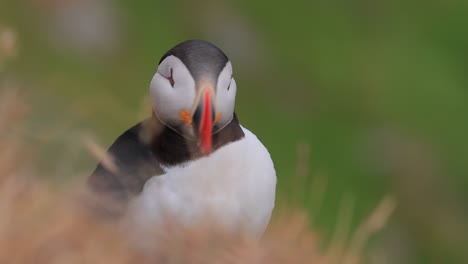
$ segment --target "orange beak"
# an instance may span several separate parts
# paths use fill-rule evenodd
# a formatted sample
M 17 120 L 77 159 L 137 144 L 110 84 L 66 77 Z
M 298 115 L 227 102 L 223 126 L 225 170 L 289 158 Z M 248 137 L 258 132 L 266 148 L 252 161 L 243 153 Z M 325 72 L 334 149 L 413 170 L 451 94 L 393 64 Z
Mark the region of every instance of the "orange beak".
M 211 95 L 210 90 L 206 89 L 203 94 L 202 112 L 201 117 L 199 129 L 199 145 L 204 155 L 210 154 L 212 150 L 212 140 L 213 118 L 213 113 L 211 99 Z
M 194 131 L 198 139 L 198 145 L 200 149 L 204 155 L 209 155 L 212 151 L 212 142 L 213 128 L 215 116 L 212 97 L 213 97 L 214 91 L 213 86 L 209 83 L 203 83 L 198 91 L 192 114 L 191 122 L 193 126 Z

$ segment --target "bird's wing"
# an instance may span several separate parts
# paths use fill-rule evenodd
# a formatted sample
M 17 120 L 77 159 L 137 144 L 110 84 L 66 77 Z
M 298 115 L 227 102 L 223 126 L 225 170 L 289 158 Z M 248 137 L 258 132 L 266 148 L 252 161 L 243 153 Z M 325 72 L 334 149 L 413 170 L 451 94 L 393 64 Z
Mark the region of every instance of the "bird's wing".
M 109 149 L 108 154 L 115 168 L 110 168 L 101 161 L 88 179 L 88 184 L 92 192 L 99 197 L 105 197 L 107 200 L 120 205 L 125 205 L 130 198 L 140 193 L 146 181 L 153 176 L 160 175 L 164 173 L 158 161 L 152 152 L 150 147 L 141 139 L 140 133 L 143 128 L 143 124 L 139 123 L 119 136 Z

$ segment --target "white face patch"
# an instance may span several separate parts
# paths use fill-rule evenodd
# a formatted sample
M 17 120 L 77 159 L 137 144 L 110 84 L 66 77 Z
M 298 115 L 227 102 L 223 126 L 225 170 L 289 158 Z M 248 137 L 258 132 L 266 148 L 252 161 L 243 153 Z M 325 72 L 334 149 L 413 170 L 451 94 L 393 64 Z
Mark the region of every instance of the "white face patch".
M 174 56 L 167 56 L 160 64 L 157 71 L 152 80 L 150 86 L 150 96 L 151 94 L 153 108 L 156 115 L 163 123 L 173 128 L 177 127 L 183 124 L 183 122 L 180 117 L 181 111 L 186 110 L 190 111 L 190 110 L 195 99 L 196 90 L 195 81 L 189 71 L 181 60 Z M 174 82 L 173 87 L 170 80 L 171 75 Z
M 197 95 L 197 83 L 183 62 L 175 56 L 172 55 L 165 58 L 160 64 L 157 71 L 152 80 L 150 86 L 150 93 L 152 100 L 152 105 L 155 113 L 159 120 L 179 133 L 185 136 L 193 135 L 193 128 L 182 121 L 181 114 L 182 111 L 186 111 L 191 112 L 194 108 Z M 236 83 L 232 76 L 232 67 L 230 62 L 227 62 L 225 66 L 218 76 L 216 86 L 213 96 L 215 115 L 220 116 L 216 123 L 213 133 L 217 132 L 229 124 L 233 117 L 236 92 Z
M 224 127 L 229 124 L 233 117 L 235 103 L 236 89 L 237 89 L 235 79 L 234 81 L 231 62 L 228 62 L 224 68 L 219 75 L 217 84 L 216 93 L 215 106 L 216 114 L 221 114 L 221 118 L 218 120 L 216 132 L 220 130 Z

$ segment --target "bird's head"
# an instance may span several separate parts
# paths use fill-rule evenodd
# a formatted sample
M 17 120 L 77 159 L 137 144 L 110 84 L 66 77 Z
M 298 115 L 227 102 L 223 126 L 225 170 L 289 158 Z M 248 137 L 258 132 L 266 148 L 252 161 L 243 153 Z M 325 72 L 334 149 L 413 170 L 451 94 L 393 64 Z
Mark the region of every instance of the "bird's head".
M 160 61 L 157 71 L 151 82 L 150 91 L 154 113 L 161 122 L 189 140 L 197 140 L 200 148 L 205 155 L 211 152 L 213 134 L 218 132 L 231 122 L 234 112 L 236 89 L 236 83 L 233 77 L 232 66 L 226 55 L 217 47 L 210 43 L 199 40 L 188 40 L 177 45 L 164 54 Z

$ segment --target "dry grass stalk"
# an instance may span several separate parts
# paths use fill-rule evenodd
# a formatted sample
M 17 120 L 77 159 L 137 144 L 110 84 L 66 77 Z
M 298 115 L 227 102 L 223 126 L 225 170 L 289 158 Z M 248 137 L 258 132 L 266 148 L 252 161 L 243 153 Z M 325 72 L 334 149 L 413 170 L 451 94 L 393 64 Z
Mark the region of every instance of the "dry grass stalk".
M 0 63 L 1 63 L 6 59 L 15 57 L 17 54 L 17 37 L 15 31 L 12 29 L 8 27 L 4 26 L 0 24 Z
M 367 240 L 375 233 L 384 227 L 384 226 L 396 207 L 396 201 L 392 196 L 387 196 L 381 201 L 377 207 L 372 213 L 357 229 L 354 233 L 351 239 L 350 245 L 345 255 L 343 263 L 346 264 L 355 264 L 360 262 L 361 254 L 365 245 Z
M 348 195 L 343 199 L 341 201 L 341 205 L 339 209 L 337 220 L 336 229 L 335 229 L 331 239 L 330 246 L 326 254 L 327 263 L 342 263 L 342 260 L 346 246 L 353 214 L 354 204 L 353 198 Z
M 105 168 L 114 173 L 118 173 L 118 168 L 114 161 L 112 156 L 108 154 L 106 149 L 101 146 L 94 140 L 89 137 L 84 137 L 82 138 L 83 142 L 88 149 L 91 154 L 96 158 L 96 160 L 100 161 Z

